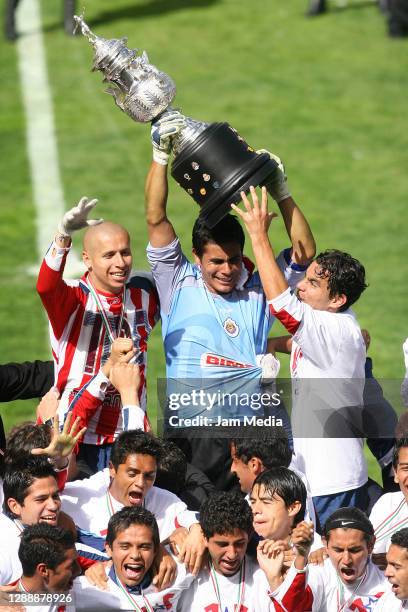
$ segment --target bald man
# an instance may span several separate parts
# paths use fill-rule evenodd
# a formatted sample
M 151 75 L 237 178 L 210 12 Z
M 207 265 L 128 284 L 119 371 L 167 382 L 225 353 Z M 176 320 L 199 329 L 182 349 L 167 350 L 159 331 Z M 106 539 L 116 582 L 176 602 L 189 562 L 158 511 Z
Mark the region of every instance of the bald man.
M 158 318 L 158 299 L 149 275 L 132 275 L 132 255 L 129 233 L 119 224 L 87 218 L 97 201 L 83 197 L 79 203 L 65 214 L 58 228 L 58 232 L 43 261 L 38 278 L 37 289 L 48 315 L 50 326 L 50 335 L 56 375 L 55 385 L 61 395 L 58 411 L 60 425 L 64 422 L 67 412 L 72 410 L 75 416 L 79 416 L 87 430 L 79 451 L 78 458 L 89 475 L 108 466 L 111 445 L 122 430 L 138 428 L 149 429 L 146 413 L 146 344 L 148 336 Z M 118 360 L 131 361 L 139 365 L 140 373 L 140 384 L 131 405 L 122 406 L 119 392 L 109 381 L 111 366 Z M 74 232 L 86 228 L 83 240 L 83 261 L 88 271 L 80 279 L 66 282 L 62 279 L 65 263 L 72 242 L 71 237 Z M 110 351 L 113 341 L 118 349 Z

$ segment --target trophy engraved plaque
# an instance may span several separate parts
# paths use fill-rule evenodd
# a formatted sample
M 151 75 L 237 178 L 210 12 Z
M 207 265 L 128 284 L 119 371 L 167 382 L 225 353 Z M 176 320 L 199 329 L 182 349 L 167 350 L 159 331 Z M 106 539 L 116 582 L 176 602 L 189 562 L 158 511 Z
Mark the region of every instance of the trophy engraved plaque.
M 267 153 L 258 154 L 241 137 L 235 129 L 225 122 L 210 124 L 186 117 L 186 126 L 172 139 L 172 147 L 174 158 L 171 169 L 171 174 L 178 184 L 200 205 L 200 215 L 211 229 L 231 210 L 230 205 L 241 200 L 240 191 L 248 192 L 250 186 L 264 185 L 273 178 L 277 164 Z M 74 20 L 93 47 L 95 52 L 92 70 L 103 72 L 104 81 L 111 86 L 105 91 L 114 97 L 116 105 L 136 122 L 147 123 L 159 118 L 164 111 L 169 110 L 176 94 L 176 88 L 173 79 L 150 63 L 146 51 L 138 56 L 138 50 L 127 48 L 127 38 L 115 39 L 105 39 L 94 34 L 87 25 L 82 17 L 74 16 Z

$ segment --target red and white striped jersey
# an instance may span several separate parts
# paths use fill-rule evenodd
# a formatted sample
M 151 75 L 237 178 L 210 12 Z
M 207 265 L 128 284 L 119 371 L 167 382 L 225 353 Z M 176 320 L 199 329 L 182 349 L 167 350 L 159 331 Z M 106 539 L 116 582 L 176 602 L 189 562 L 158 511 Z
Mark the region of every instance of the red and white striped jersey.
M 100 377 L 93 383 L 110 353 L 110 340 L 97 304 L 87 283 L 87 273 L 80 280 L 64 281 L 62 276 L 69 248 L 60 248 L 53 242 L 43 261 L 37 283 L 37 289 L 48 315 L 50 326 L 50 336 L 56 374 L 55 384 L 61 395 L 58 411 L 61 426 L 69 409 L 80 415 L 87 429 L 83 442 L 97 445 L 113 442 L 120 432 L 125 428 L 122 416 L 120 396 L 117 390 L 105 380 L 100 382 Z M 126 284 L 123 319 L 119 335 L 132 338 L 137 352 L 135 361 L 140 367 L 141 382 L 139 390 L 140 407 L 146 411 L 146 373 L 147 339 L 159 316 L 159 307 L 157 294 L 149 275 L 141 273 L 130 276 Z M 111 329 L 118 331 L 122 309 L 122 294 L 112 294 L 98 291 L 98 296 L 106 313 Z

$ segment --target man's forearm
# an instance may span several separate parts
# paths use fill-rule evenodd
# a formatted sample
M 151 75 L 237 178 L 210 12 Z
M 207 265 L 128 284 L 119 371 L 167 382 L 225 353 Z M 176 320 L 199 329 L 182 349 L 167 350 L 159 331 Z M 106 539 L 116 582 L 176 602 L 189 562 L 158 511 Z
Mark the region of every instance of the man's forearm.
M 166 208 L 168 193 L 167 166 L 153 161 L 146 179 L 145 188 L 145 200 L 146 218 L 150 242 L 153 247 L 159 247 L 166 246 L 175 239 L 175 232 L 170 222 L 167 217 Z
M 266 234 L 253 241 L 253 244 L 252 244 L 257 266 L 265 294 L 268 300 L 272 300 L 273 299 L 285 291 L 289 287 L 281 271 L 276 262 L 272 247 Z
M 284 220 L 285 226 L 293 248 L 292 258 L 296 263 L 305 265 L 315 256 L 316 248 L 314 238 L 309 225 L 305 217 L 291 196 L 289 196 L 277 204 Z
M 273 337 L 268 339 L 267 344 L 267 352 L 275 353 L 277 352 L 281 353 L 290 354 L 292 349 L 292 337 L 288 335 L 287 336 Z

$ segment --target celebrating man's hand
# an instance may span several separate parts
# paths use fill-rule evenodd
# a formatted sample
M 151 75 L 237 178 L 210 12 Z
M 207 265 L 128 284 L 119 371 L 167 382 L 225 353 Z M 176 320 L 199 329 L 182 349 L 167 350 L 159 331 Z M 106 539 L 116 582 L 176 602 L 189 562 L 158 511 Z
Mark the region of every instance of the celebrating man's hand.
M 261 149 L 257 151 L 258 154 L 263 153 L 267 153 L 272 160 L 276 161 L 278 165 L 272 178 L 266 186 L 268 191 L 274 200 L 278 203 L 287 198 L 291 196 L 288 185 L 285 170 L 283 163 L 279 157 L 265 149 Z
M 31 453 L 35 455 L 46 455 L 52 459 L 57 460 L 69 457 L 76 445 L 84 434 L 86 430 L 86 427 L 79 430 L 81 418 L 77 417 L 71 427 L 72 413 L 68 412 L 62 432 L 59 431 L 59 425 L 57 416 L 54 417 L 53 422 L 52 437 L 49 445 L 45 448 L 36 448 L 31 450 Z
M 123 362 L 119 362 L 112 367 L 111 369 L 109 378 L 111 383 L 120 393 L 123 405 L 138 405 L 138 391 L 140 384 L 140 370 L 138 365 Z
M 253 185 L 250 188 L 250 194 L 253 206 L 251 206 L 251 203 L 243 190 L 240 194 L 246 210 L 244 211 L 234 204 L 231 204 L 231 208 L 241 217 L 252 240 L 252 241 L 257 240 L 267 235 L 271 220 L 277 216 L 275 212 L 268 212 L 267 193 L 266 188 L 262 186 L 261 195 L 261 204 L 259 203 L 258 196 Z
M 97 203 L 98 199 L 90 199 L 86 197 L 82 197 L 78 204 L 65 213 L 58 227 L 58 231 L 61 236 L 69 237 L 76 231 L 83 228 L 97 225 L 103 222 L 103 219 L 88 219 L 88 216 Z
M 151 133 L 151 139 L 153 147 L 153 160 L 162 165 L 167 165 L 171 150 L 171 143 L 172 139 L 185 125 L 185 118 L 179 111 L 172 109 L 163 113 L 159 119 L 152 124 Z

